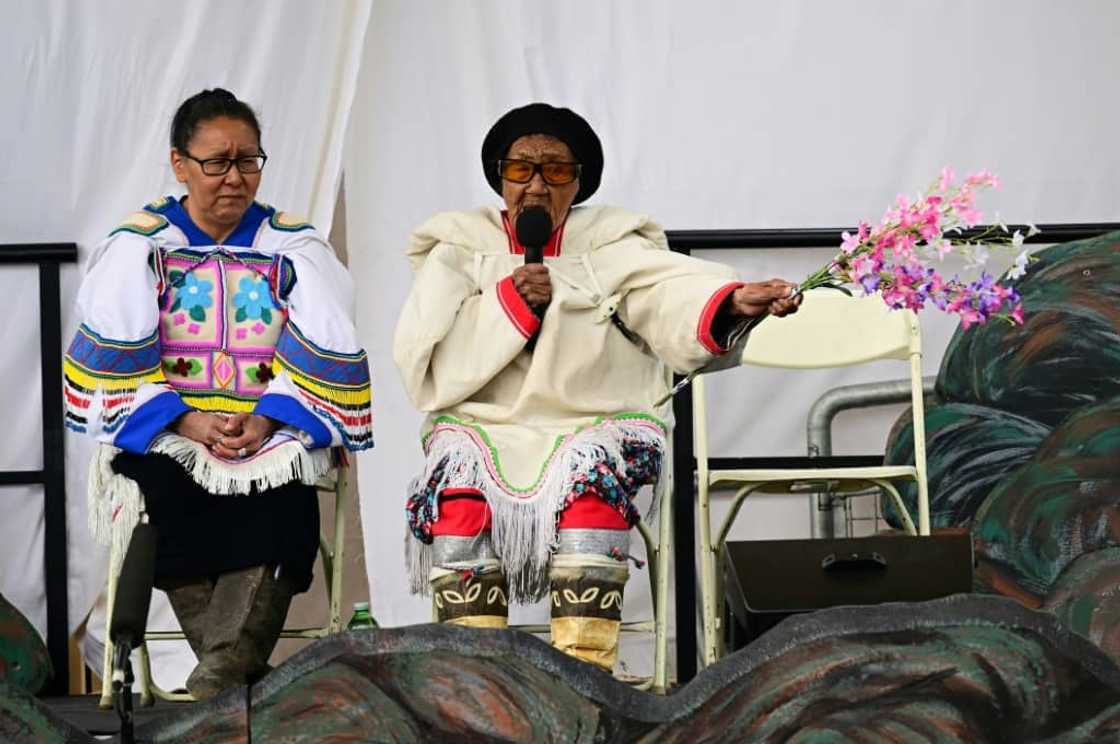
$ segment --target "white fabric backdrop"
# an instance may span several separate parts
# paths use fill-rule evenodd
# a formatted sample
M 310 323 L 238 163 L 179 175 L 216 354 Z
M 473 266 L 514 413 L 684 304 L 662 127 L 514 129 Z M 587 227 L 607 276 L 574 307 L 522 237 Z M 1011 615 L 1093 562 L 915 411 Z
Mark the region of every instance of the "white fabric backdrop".
M 0 100 L 6 101 L 0 129 L 4 166 L 0 171 L 0 240 L 6 242 L 77 241 L 83 262 L 89 250 L 125 216 L 161 194 L 181 193 L 168 168 L 168 128 L 178 102 L 205 87 L 226 87 L 254 106 L 261 121 L 263 145 L 270 157 L 258 198 L 287 210 L 308 215 L 324 233 L 329 231 L 340 173 L 343 135 L 351 105 L 371 0 L 347 0 L 319 5 L 296 2 L 201 2 L 164 6 L 118 0 L 94 3 L 47 0 L 33 3 L 5 3 L 0 39 L 5 73 L 0 79 Z M 37 286 L 34 267 L 0 271 L 0 295 L 8 299 L 2 344 L 4 350 L 0 408 L 6 412 L 9 435 L 0 451 L 0 469 L 41 467 Z M 45 628 L 41 488 L 0 488 L 4 517 L 0 522 L 0 591 L 29 617 L 42 634 Z M 104 584 L 104 551 L 91 542 L 86 526 L 85 467 L 91 449 L 84 437 L 67 436 L 67 466 L 70 627 L 80 625 Z M 63 272 L 63 326 L 67 344 L 76 322 L 70 310 L 81 271 L 72 267 Z M 190 662 L 156 665 L 165 684 L 179 684 Z M 165 601 L 157 596 L 152 621 L 165 626 L 173 621 Z M 157 643 L 157 649 L 174 655 L 178 651 Z M 99 639 L 103 628 L 90 628 Z
M 421 462 L 416 434 L 420 421 L 403 392 L 389 354 L 393 325 L 411 280 L 403 254 L 409 230 L 434 212 L 497 202 L 481 176 L 478 151 L 485 131 L 502 112 L 535 99 L 570 106 L 588 118 L 603 140 L 607 163 L 602 187 L 592 201 L 647 211 L 669 228 L 823 227 L 876 219 L 897 193 L 922 189 L 945 164 L 962 171 L 988 167 L 1004 178 L 1005 188 L 983 199 L 990 215 L 996 206 L 1009 222 L 1120 220 L 1120 152 L 1113 132 L 1120 104 L 1111 94 L 1120 57 L 1113 36 L 1120 23 L 1120 5 L 1101 1 L 1057 5 L 1039 0 L 978 3 L 825 2 L 804 0 L 774 4 L 632 0 L 588 2 L 378 2 L 374 8 L 345 155 L 351 266 L 358 282 L 361 332 L 374 364 L 376 449 L 361 463 L 360 484 L 374 609 L 381 622 L 399 624 L 427 620 L 428 602 L 407 596 L 401 548 L 404 487 Z M 804 417 L 813 399 L 831 385 L 902 375 L 901 371 L 879 368 L 869 373 L 833 376 L 722 375 L 714 393 L 739 404 L 741 414 L 712 426 L 716 449 L 743 454 L 797 454 L 804 451 Z M 810 524 L 804 502 L 759 500 L 745 509 L 738 536 L 807 536 Z M 801 277 L 823 264 L 828 251 L 718 253 L 748 277 Z M 879 452 L 898 409 L 839 417 L 836 452 Z M 954 324 L 942 317 L 925 317 L 928 374 L 933 374 Z M 644 574 L 636 573 L 627 590 L 627 616 L 649 613 Z M 623 651 L 632 671 L 649 667 L 642 648 Z M 515 616 L 545 618 L 541 607 Z
M 2 241 L 76 240 L 85 252 L 123 215 L 174 186 L 166 167 L 166 129 L 177 101 L 201 88 L 224 84 L 258 106 L 271 159 L 260 196 L 287 209 L 308 212 L 323 231 L 328 225 L 351 97 L 356 96 L 345 145 L 351 265 L 359 286 L 360 329 L 374 365 L 377 450 L 361 460 L 360 483 L 374 609 L 383 623 L 400 624 L 428 619 L 428 603 L 407 596 L 401 552 L 403 488 L 420 463 L 416 434 L 420 419 L 404 396 L 389 354 L 392 328 L 410 280 L 403 253 L 409 229 L 435 211 L 496 202 L 479 173 L 478 150 L 485 129 L 505 110 L 533 99 L 571 106 L 591 120 L 605 143 L 607 168 L 597 201 L 651 212 L 668 228 L 829 226 L 877 216 L 896 192 L 918 190 L 946 163 L 962 170 L 988 166 L 1006 181 L 1002 192 L 985 199 L 1009 220 L 1086 221 L 1119 219 L 1120 158 L 1113 131 L 1120 105 L 1110 93 L 1120 57 L 1112 38 L 1120 7 L 1104 0 L 1055 6 L 1041 0 L 1001 0 L 984 4 L 865 2 L 839 4 L 806 0 L 765 7 L 734 3 L 621 0 L 598 2 L 377 2 L 350 0 L 316 6 L 293 2 L 195 3 L 169 11 L 136 1 L 87 4 L 50 1 L 7 4 L 0 40 L 7 64 L 0 89 L 9 113 L 0 120 Z M 714 389 L 743 405 L 740 419 L 713 427 L 716 447 L 743 455 L 803 451 L 803 414 L 822 388 L 866 377 L 821 379 L 722 376 Z M 4 269 L 0 289 L 8 299 L 0 403 L 16 436 L 0 448 L 0 468 L 38 468 L 37 311 L 33 269 Z M 38 489 L 5 488 L 0 534 L 0 589 L 43 628 L 41 507 Z M 85 535 L 83 442 L 68 439 L 72 625 L 80 621 L 101 584 L 104 560 Z M 747 509 L 740 534 L 801 536 L 809 530 L 803 503 L 759 501 Z M 749 277 L 800 276 L 821 263 L 827 252 L 719 253 Z M 835 442 L 840 453 L 879 449 L 893 412 L 840 416 Z M 925 318 L 931 374 L 953 325 L 941 317 Z M 628 590 L 627 615 L 648 612 L 640 573 Z M 644 668 L 644 648 L 623 653 L 634 669 Z M 64 272 L 64 297 L 72 298 L 79 272 Z M 540 608 L 515 615 L 542 617 Z

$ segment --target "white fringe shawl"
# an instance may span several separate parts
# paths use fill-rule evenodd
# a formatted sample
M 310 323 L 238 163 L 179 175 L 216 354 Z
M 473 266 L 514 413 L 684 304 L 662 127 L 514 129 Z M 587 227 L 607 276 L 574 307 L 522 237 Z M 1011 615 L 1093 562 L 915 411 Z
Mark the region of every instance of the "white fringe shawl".
M 307 450 L 299 441 L 286 436 L 275 437 L 257 454 L 243 461 L 232 463 L 213 457 L 205 445 L 174 434 L 163 434 L 154 441 L 149 451 L 168 455 L 181 464 L 194 481 L 210 493 L 221 495 L 246 495 L 255 487 L 259 490 L 274 488 L 295 481 L 312 486 L 332 469 L 333 464 L 330 448 Z M 136 482 L 112 470 L 111 462 L 121 449 L 102 443 L 91 460 L 88 479 L 88 524 L 95 541 L 110 548 L 117 561 L 122 560 L 133 530 L 144 510 L 144 498 Z
M 642 419 L 608 419 L 572 436 L 557 449 L 540 480 L 532 491 L 523 493 L 512 490 L 497 477 L 487 449 L 468 426 L 447 427 L 436 432 L 429 442 L 424 473 L 412 481 L 409 487 L 410 495 L 422 492 L 442 463 L 443 473 L 436 486 L 436 494 L 446 488 L 473 488 L 480 491 L 488 503 L 492 516 L 492 541 L 508 580 L 511 600 L 522 603 L 537 601 L 547 593 L 547 569 L 551 556 L 558 544 L 556 517 L 579 477 L 590 473 L 600 462 L 609 461 L 619 466 L 624 462 L 623 443 L 635 441 L 652 446 L 660 452 L 664 468 L 665 436 L 660 427 Z M 406 531 L 405 551 L 412 593 L 428 594 L 433 549 Z M 661 478 L 655 486 L 654 496 L 645 520 L 652 520 L 667 478 Z

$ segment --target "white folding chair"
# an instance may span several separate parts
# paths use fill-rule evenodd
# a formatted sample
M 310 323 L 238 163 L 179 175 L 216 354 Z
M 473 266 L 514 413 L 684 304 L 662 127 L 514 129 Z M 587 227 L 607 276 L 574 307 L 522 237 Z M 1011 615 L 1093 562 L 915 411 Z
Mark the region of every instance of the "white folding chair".
M 285 628 L 281 633 L 280 638 L 319 638 L 342 630 L 341 605 L 343 561 L 349 467 L 345 465 L 335 469 L 316 484 L 318 492 L 334 494 L 334 515 L 333 534 L 329 542 L 325 534 L 320 534 L 320 555 L 326 580 L 327 618 L 325 625 L 302 628 Z M 140 667 L 136 676 L 142 705 L 153 705 L 155 697 L 173 701 L 190 701 L 195 699 L 189 693 L 167 691 L 158 686 L 153 679 L 147 642 L 186 639 L 182 631 L 149 631 L 145 636 L 145 643 L 140 648 Z M 109 638 L 107 627 L 104 648 L 101 698 L 99 702 L 101 708 L 112 707 L 111 680 L 114 645 Z M 107 625 L 112 616 L 118 577 L 114 567 L 118 570 L 122 557 L 111 551 L 109 576 L 107 586 Z
M 743 355 L 743 365 L 804 369 L 849 366 L 882 359 L 909 361 L 915 465 L 835 468 L 711 470 L 708 463 L 707 415 L 703 377 L 694 381 L 694 452 L 697 463 L 704 665 L 714 663 L 721 653 L 722 635 L 719 607 L 721 595 L 717 562 L 733 523 L 747 497 L 757 492 L 786 494 L 812 491 L 853 492 L 877 486 L 891 497 L 909 534 L 930 535 L 929 509 L 926 470 L 920 327 L 917 316 L 909 310 L 890 310 L 879 296 L 851 298 L 833 290 L 822 289 L 807 292 L 799 312 L 786 318 L 765 320 L 752 331 Z M 710 503 L 711 489 L 737 487 L 729 511 L 713 542 Z M 918 494 L 918 528 L 903 503 L 894 481 L 916 481 Z

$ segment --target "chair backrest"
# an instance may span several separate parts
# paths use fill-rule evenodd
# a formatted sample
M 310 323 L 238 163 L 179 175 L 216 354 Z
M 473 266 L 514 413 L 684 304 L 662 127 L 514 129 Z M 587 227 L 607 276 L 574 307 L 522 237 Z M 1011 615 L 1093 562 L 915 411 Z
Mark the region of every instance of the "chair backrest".
M 880 359 L 908 360 L 911 385 L 911 413 L 913 417 L 916 466 L 920 475 L 920 490 L 924 493 L 926 477 L 924 415 L 922 384 L 920 324 L 916 314 L 908 310 L 893 310 L 887 307 L 879 295 L 854 298 L 834 290 L 818 289 L 807 293 L 798 312 L 790 316 L 765 320 L 752 330 L 742 356 L 742 364 L 775 367 L 810 369 L 856 365 Z M 695 379 L 693 393 L 694 451 L 701 480 L 706 479 L 708 471 L 707 411 L 705 387 L 702 374 Z
M 910 310 L 890 310 L 878 295 L 856 298 L 849 297 L 835 290 L 819 289 L 806 293 L 801 307 L 796 314 L 779 319 L 765 319 L 752 331 L 745 348 L 742 360 L 744 364 L 790 368 L 819 368 L 845 366 L 886 358 L 906 360 L 914 354 L 920 354 L 920 328 L 916 315 Z

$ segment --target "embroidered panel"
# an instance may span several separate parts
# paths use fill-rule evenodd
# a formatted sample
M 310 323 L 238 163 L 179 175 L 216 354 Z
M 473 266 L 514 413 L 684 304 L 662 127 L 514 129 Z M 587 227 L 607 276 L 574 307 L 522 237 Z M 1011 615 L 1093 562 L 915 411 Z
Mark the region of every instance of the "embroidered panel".
M 185 395 L 206 400 L 208 410 L 239 411 L 262 394 L 273 376 L 272 366 L 274 349 L 289 315 L 275 289 L 283 283 L 292 284 L 281 260 L 220 250 L 207 253 L 182 250 L 168 253 L 163 260 L 168 285 L 161 298 L 160 342 L 163 372 L 170 384 Z

